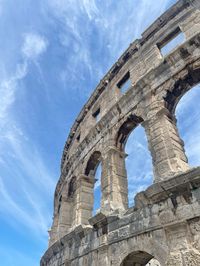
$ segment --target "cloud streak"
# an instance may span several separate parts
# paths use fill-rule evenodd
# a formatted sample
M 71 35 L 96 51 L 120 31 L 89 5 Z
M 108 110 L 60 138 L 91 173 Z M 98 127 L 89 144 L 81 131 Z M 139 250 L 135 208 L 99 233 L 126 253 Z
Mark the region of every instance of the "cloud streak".
M 35 33 L 26 33 L 24 36 L 24 42 L 22 48 L 22 54 L 24 55 L 25 59 L 34 60 L 38 59 L 38 57 L 46 51 L 48 44 L 47 40 L 42 36 L 39 35 Z
M 1 168 L 0 179 L 0 194 L 1 198 L 0 207 L 1 205 L 0 212 L 8 215 L 12 217 L 11 222 L 15 221 L 18 225 L 18 229 L 21 230 L 20 224 L 24 227 L 28 227 L 31 231 L 44 239 L 49 222 L 50 220 L 46 218 L 51 216 L 47 204 L 40 204 L 44 200 L 42 196 L 50 196 L 49 193 L 53 193 L 55 182 L 49 171 L 47 170 L 42 158 L 34 145 L 28 138 L 15 120 L 15 115 L 12 109 L 16 99 L 16 95 L 21 88 L 20 84 L 27 75 L 29 70 L 29 61 L 35 61 L 47 50 L 47 41 L 39 35 L 34 33 L 28 33 L 24 35 L 24 42 L 22 48 L 22 63 L 16 63 L 16 72 L 12 75 L 7 74 L 5 79 L 0 84 L 0 96 L 1 100 L 0 111 L 0 164 Z M 21 198 L 23 202 L 19 200 Z

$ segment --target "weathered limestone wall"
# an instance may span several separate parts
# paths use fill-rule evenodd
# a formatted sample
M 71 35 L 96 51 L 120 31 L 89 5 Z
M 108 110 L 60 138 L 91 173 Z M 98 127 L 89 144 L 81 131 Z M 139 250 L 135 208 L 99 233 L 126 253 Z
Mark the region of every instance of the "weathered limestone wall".
M 133 265 L 135 257 L 138 259 L 138 251 L 141 258 L 138 265 L 146 265 L 143 260 L 154 257 L 162 266 L 195 265 L 199 265 L 200 261 L 200 167 L 166 180 L 151 186 L 144 192 L 139 193 L 136 198 L 135 206 L 122 213 L 113 213 L 107 216 L 101 213 L 98 214 L 89 220 L 90 226 L 79 226 L 51 246 L 45 254 L 41 262 L 41 266 L 52 265 L 50 266 L 65 265 L 89 265 L 94 266 L 117 265 Z M 124 264 L 128 255 L 132 264 Z
M 80 265 L 128 265 L 143 266 L 151 263 L 170 266 L 195 265 L 200 265 L 199 226 L 200 217 L 199 198 L 200 169 L 190 169 L 184 149 L 184 144 L 179 135 L 176 123 L 175 110 L 176 106 L 183 95 L 194 86 L 200 82 L 200 0 L 180 0 L 160 17 L 142 34 L 142 38 L 133 42 L 105 76 L 79 114 L 71 130 L 64 149 L 61 165 L 61 175 L 56 188 L 55 194 L 53 223 L 50 232 L 49 248 L 41 260 L 41 266 Z M 154 184 L 145 191 L 137 195 L 134 208 L 128 208 L 128 194 L 127 175 L 125 165 L 125 145 L 129 135 L 139 124 L 143 126 L 147 136 L 149 149 L 151 153 L 154 173 Z M 92 217 L 95 178 L 95 172 L 100 161 L 102 165 L 101 182 L 102 197 L 100 213 Z M 161 49 L 169 41 L 182 32 L 185 37 L 184 43 L 180 44 L 166 56 L 162 55 Z M 123 84 L 129 79 L 131 86 L 126 92 L 122 93 Z

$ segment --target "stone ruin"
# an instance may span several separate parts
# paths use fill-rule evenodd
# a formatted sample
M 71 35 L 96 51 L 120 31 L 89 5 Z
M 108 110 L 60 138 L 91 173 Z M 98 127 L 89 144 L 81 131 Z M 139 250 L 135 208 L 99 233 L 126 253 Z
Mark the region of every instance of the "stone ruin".
M 184 144 L 179 135 L 176 124 L 175 109 L 182 96 L 189 90 L 200 82 L 200 0 L 180 0 L 155 21 L 142 35 L 141 39 L 134 41 L 122 55 L 101 81 L 81 111 L 74 123 L 64 148 L 61 165 L 61 175 L 56 187 L 55 193 L 53 222 L 50 232 L 49 247 L 41 259 L 40 266 L 126 266 L 130 265 L 139 266 L 149 265 L 154 266 L 200 266 L 200 167 L 190 168 L 184 149 Z M 136 195 L 134 207 L 128 207 L 128 194 L 127 175 L 125 165 L 125 145 L 129 135 L 138 125 L 142 125 L 145 130 L 152 159 L 154 176 L 154 182 L 150 187 Z M 102 165 L 101 184 L 101 207 L 97 215 L 92 215 L 94 196 L 95 172 L 100 161 Z M 169 42 L 181 34 L 184 34 L 184 41 L 164 56 L 163 50 Z M 128 81 L 130 85 L 124 93 L 122 89 Z

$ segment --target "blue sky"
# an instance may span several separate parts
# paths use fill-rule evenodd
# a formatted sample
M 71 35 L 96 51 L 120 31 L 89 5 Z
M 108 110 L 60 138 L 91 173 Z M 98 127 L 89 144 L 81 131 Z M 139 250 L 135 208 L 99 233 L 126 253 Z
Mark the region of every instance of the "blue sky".
M 171 5 L 177 1 L 163 0 L 158 1 L 148 0 L 100 0 L 15 0 L 0 0 L 0 149 L 0 253 L 2 266 L 38 266 L 40 258 L 47 246 L 47 231 L 51 224 L 54 188 L 59 176 L 61 155 L 69 129 L 80 110 L 99 81 L 115 61 L 134 39 L 139 37 L 142 31 Z M 152 182 L 151 159 L 148 150 L 143 129 L 139 127 L 130 136 L 125 150 L 129 155 L 127 162 L 129 186 L 129 197 L 131 203 L 136 192 L 142 190 Z M 200 112 L 198 106 L 200 99 L 200 89 L 197 87 L 183 97 L 177 108 L 178 126 L 186 145 L 186 149 L 191 165 L 199 165 L 199 150 Z

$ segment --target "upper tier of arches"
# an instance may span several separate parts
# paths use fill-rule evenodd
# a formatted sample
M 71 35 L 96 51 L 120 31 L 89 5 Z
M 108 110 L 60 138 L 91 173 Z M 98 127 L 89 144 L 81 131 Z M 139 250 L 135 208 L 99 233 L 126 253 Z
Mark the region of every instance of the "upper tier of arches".
M 153 70 L 161 64 L 164 63 L 163 68 L 168 68 L 164 58 L 168 56 L 163 56 L 161 50 L 167 43 L 181 33 L 183 33 L 186 41 L 196 34 L 199 29 L 198 13 L 199 11 L 198 1 L 194 0 L 191 1 L 179 0 L 173 7 L 168 10 L 161 16 L 142 34 L 142 38 L 134 41 L 111 68 L 101 81 L 81 111 L 72 127 L 64 148 L 61 163 L 61 168 L 63 172 L 67 162 L 80 144 L 87 136 L 91 127 L 95 126 L 96 122 L 95 116 L 98 114 L 100 119 L 107 114 L 108 110 L 118 102 L 123 95 L 122 90 L 123 85 L 128 80 L 130 80 L 130 87 L 135 86 L 134 90 L 140 89 L 146 81 L 146 74 Z M 183 48 L 181 53 L 185 60 L 187 56 L 187 52 Z M 191 13 L 193 13 L 194 21 L 191 23 Z

